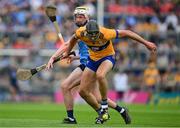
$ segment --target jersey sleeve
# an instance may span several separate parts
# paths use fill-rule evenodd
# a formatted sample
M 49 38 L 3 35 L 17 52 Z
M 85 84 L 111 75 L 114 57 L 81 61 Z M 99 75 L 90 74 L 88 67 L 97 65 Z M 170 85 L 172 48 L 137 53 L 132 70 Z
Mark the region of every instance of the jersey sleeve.
M 116 29 L 112 29 L 104 28 L 103 29 L 104 32 L 103 32 L 105 36 L 105 38 L 107 38 L 109 40 L 118 38 L 118 31 Z

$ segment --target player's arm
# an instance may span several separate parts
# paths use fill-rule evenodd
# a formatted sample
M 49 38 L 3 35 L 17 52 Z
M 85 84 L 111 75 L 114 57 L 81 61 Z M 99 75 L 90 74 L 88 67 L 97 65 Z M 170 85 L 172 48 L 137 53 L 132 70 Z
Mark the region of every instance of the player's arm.
M 71 51 L 77 42 L 78 41 L 78 37 L 74 34 L 71 38 L 68 44 L 67 49 L 65 52 L 64 57 L 67 57 L 68 55 Z
M 79 60 L 80 58 L 80 56 L 76 56 L 73 55 L 69 56 L 70 57 L 74 60 Z
M 62 46 L 51 56 L 54 58 L 56 58 L 62 54 L 67 50 L 67 48 L 69 41 L 65 42 L 67 43 L 62 44 Z
M 65 42 L 67 43 L 62 44 L 62 46 L 52 55 L 47 64 L 46 69 L 54 68 L 53 67 L 53 63 L 56 58 L 62 54 L 67 50 L 67 48 L 69 41 Z
M 75 60 L 79 60 L 80 58 L 80 56 L 77 56 L 71 55 L 67 57 L 67 62 L 70 63 Z
M 128 37 L 141 43 L 145 45 L 149 50 L 153 52 L 156 51 L 156 45 L 153 43 L 146 40 L 139 35 L 129 30 L 117 30 L 118 34 L 118 37 Z

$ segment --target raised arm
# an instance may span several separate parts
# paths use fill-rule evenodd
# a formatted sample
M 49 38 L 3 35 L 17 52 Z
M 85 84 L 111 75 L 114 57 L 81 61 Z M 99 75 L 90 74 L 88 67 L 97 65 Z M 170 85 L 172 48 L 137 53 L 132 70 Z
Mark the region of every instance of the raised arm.
M 71 51 L 75 45 L 77 43 L 78 39 L 75 35 L 75 33 L 71 38 L 68 44 L 67 49 L 65 52 L 64 57 L 67 57 L 68 55 Z
M 54 68 L 53 67 L 53 63 L 55 59 L 56 58 L 62 54 L 67 50 L 67 48 L 69 41 L 65 42 L 67 43 L 62 44 L 62 46 L 52 55 L 47 64 L 46 69 Z
M 56 58 L 60 55 L 62 54 L 65 56 L 63 57 L 68 57 L 68 55 L 76 43 L 78 39 L 77 39 L 75 35 L 73 35 L 69 41 L 65 43 L 52 55 L 47 64 L 46 69 L 54 68 L 53 67 L 53 63 L 55 59 Z
M 146 40 L 139 35 L 129 30 L 117 30 L 118 32 L 118 37 L 128 37 L 141 43 L 145 45 L 150 51 L 155 52 L 156 50 L 156 45 L 153 43 Z
M 69 41 L 65 43 L 51 56 L 55 58 L 59 56 L 64 53 L 67 49 L 67 48 Z

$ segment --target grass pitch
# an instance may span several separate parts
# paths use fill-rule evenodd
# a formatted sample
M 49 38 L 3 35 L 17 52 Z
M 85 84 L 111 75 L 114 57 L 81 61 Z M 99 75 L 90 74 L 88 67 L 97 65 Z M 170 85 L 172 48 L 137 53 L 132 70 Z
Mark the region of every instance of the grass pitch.
M 132 117 L 132 124 L 128 125 L 125 125 L 122 119 L 118 113 L 114 110 L 110 109 L 109 111 L 111 118 L 109 121 L 101 125 L 94 124 L 95 118 L 97 116 L 95 112 L 87 105 L 76 105 L 74 111 L 75 109 L 75 115 L 77 119 L 78 123 L 78 124 L 74 125 L 70 124 L 66 125 L 61 123 L 63 118 L 67 115 L 66 114 L 65 109 L 63 105 L 51 104 L 47 103 L 45 104 L 19 103 L 0 103 L 0 127 L 50 127 L 48 128 L 57 127 L 84 127 L 82 128 L 89 127 L 93 127 L 91 128 L 100 127 L 106 127 L 110 128 L 115 127 L 180 127 L 180 109 L 179 105 L 127 105 L 128 108 Z

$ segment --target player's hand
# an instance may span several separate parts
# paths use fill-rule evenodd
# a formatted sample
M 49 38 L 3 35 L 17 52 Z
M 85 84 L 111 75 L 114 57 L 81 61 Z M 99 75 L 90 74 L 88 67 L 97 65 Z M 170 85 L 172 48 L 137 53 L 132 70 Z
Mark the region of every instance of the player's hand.
M 152 53 L 155 53 L 157 49 L 157 47 L 154 43 L 150 42 L 148 42 L 147 41 L 146 46 Z
M 73 55 L 71 55 L 67 57 L 67 62 L 68 64 L 72 63 L 73 60 L 74 62 L 75 58 Z
M 55 59 L 53 56 L 52 56 L 48 62 L 46 66 L 46 70 L 50 70 L 48 69 L 53 68 L 53 63 Z
M 66 51 L 62 54 L 63 58 L 62 56 L 63 59 L 68 58 L 68 56 L 69 56 L 67 52 Z

